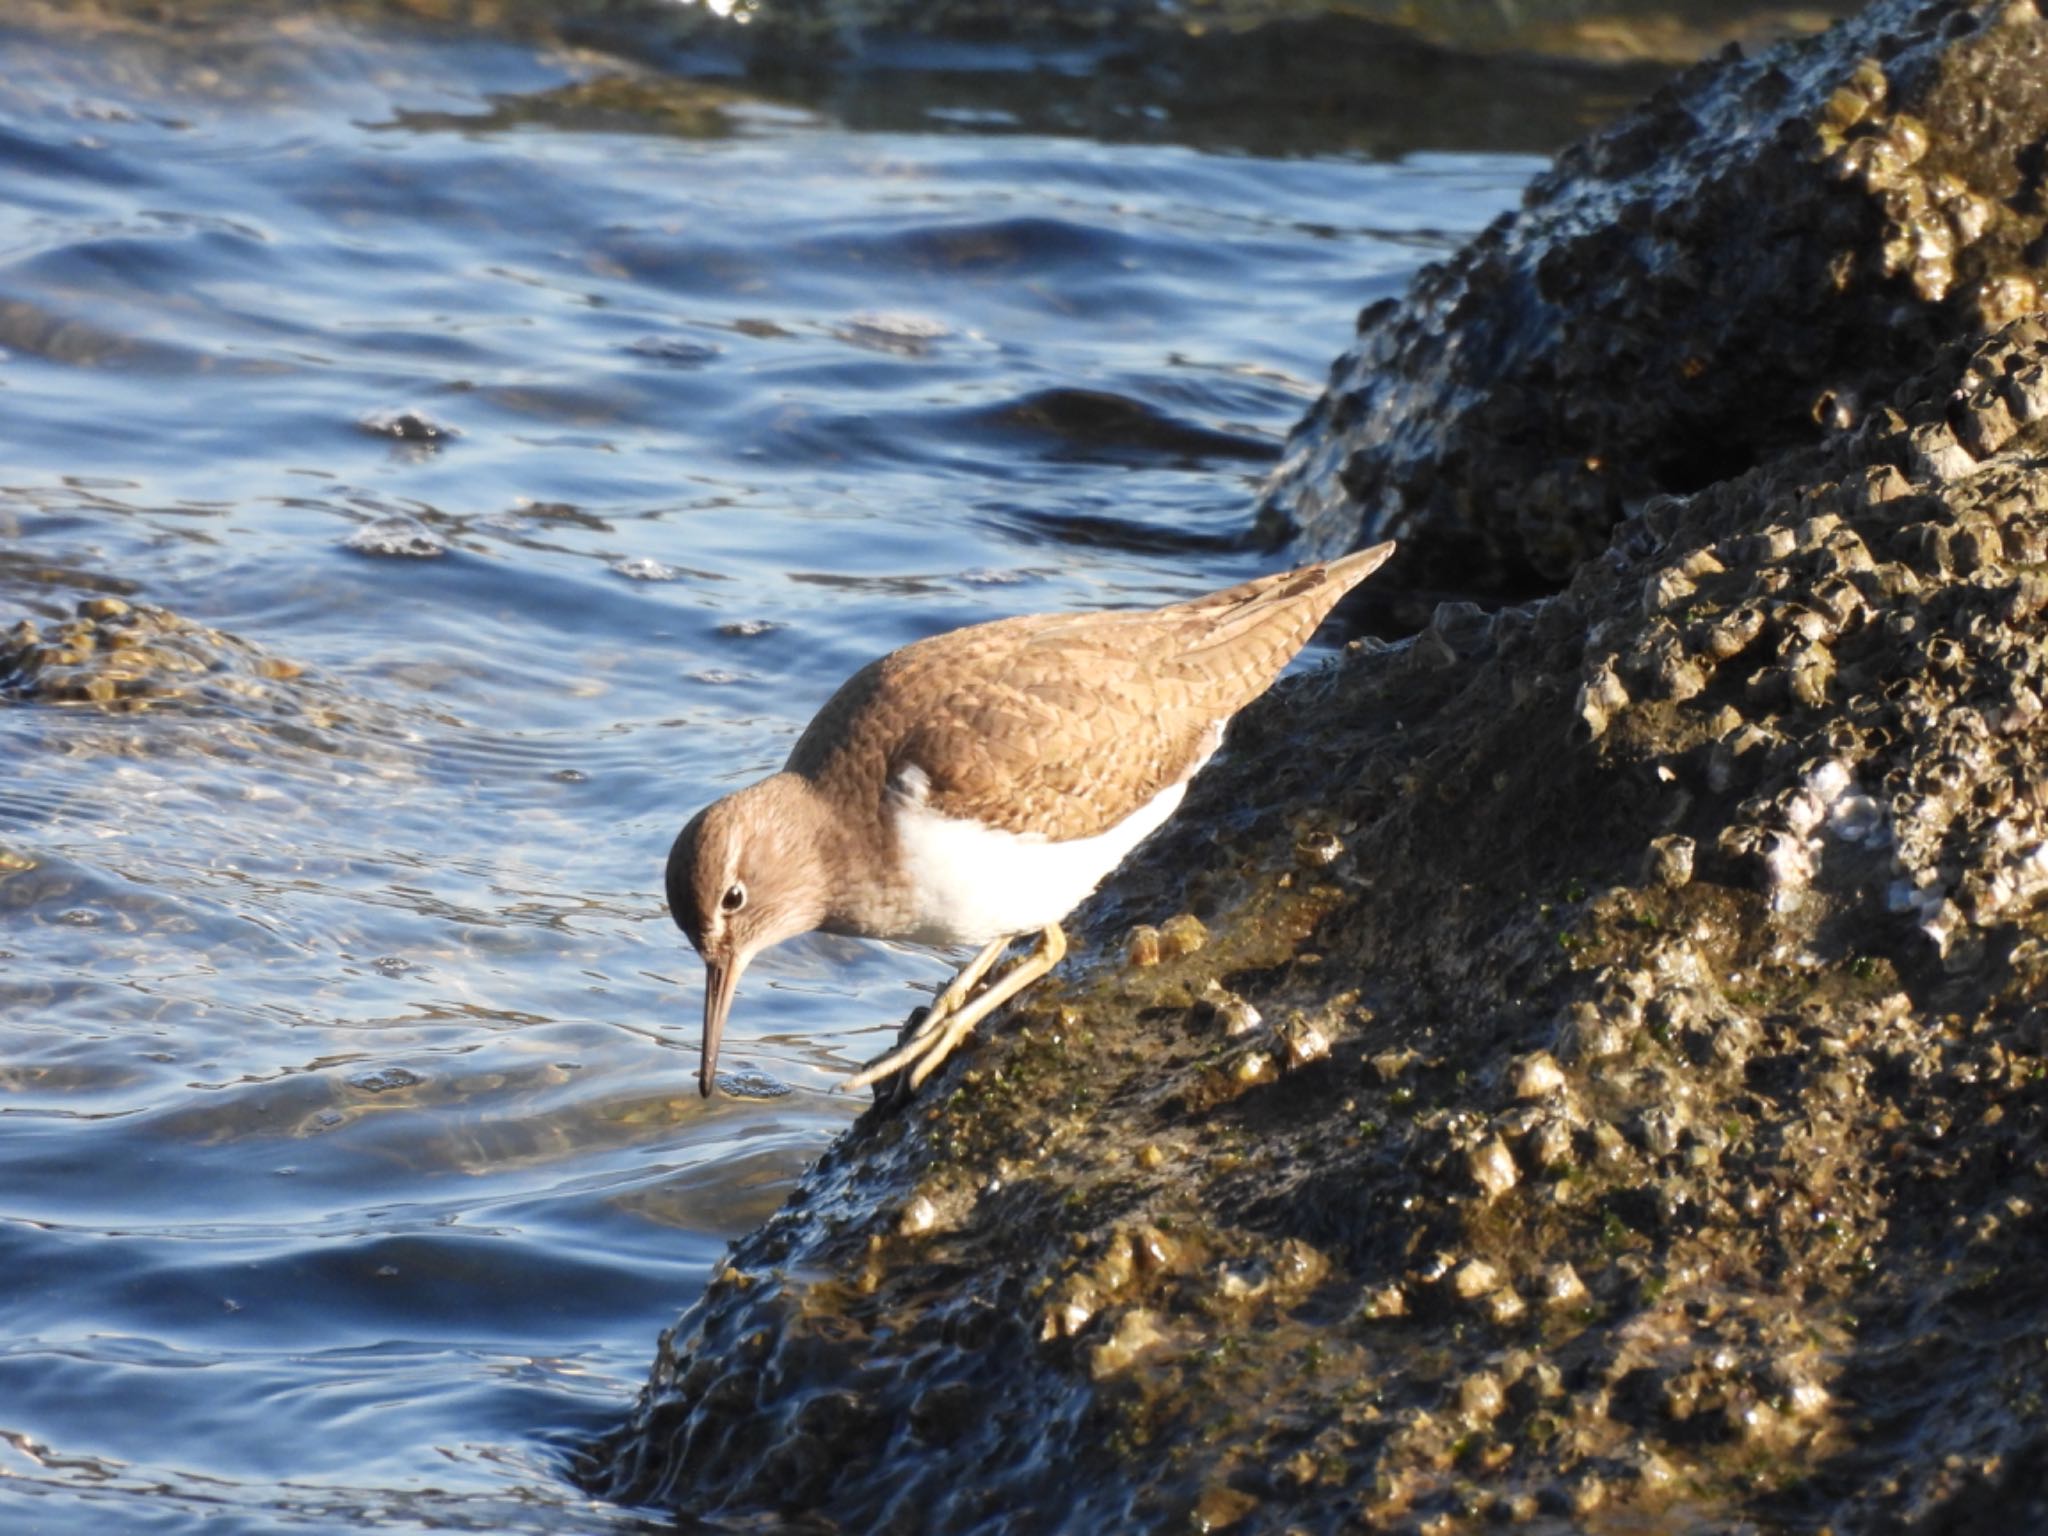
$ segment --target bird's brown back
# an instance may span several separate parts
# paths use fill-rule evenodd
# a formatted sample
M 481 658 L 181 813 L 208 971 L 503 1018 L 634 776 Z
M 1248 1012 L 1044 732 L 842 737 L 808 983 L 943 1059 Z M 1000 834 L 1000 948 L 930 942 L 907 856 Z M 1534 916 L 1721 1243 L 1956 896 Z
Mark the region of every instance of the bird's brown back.
M 1187 775 L 1212 742 L 1211 730 L 1267 689 L 1342 595 L 1382 563 L 1393 547 L 1382 546 L 1157 609 L 1024 616 L 960 629 L 909 645 L 860 670 L 826 703 L 794 748 L 785 767 L 881 817 L 885 785 L 913 765 L 929 780 L 927 803 L 942 814 L 1062 841 L 1099 834 Z

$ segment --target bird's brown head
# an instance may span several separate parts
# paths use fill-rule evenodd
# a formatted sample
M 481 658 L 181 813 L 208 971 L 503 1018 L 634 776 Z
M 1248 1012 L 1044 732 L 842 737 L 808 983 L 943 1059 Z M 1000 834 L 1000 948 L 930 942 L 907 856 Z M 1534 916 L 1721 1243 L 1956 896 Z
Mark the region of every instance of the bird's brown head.
M 699 1077 L 700 1093 L 708 1098 L 714 1090 L 717 1051 L 739 977 L 753 956 L 780 941 L 817 927 L 824 917 L 827 897 L 815 809 L 808 784 L 788 774 L 779 774 L 708 806 L 686 824 L 671 847 L 665 875 L 670 913 L 706 965 L 703 1045 Z

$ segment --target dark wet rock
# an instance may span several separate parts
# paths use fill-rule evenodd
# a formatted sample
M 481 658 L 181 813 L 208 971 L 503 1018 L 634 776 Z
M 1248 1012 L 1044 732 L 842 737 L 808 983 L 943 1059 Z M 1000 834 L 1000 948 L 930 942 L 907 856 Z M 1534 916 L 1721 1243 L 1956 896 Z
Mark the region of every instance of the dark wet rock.
M 495 101 L 485 111 L 405 110 L 398 119 L 418 131 L 494 132 L 534 123 L 559 131 L 629 131 L 699 138 L 727 135 L 763 104 L 812 110 L 862 132 L 955 130 L 1081 136 L 1102 142 L 1184 144 L 1273 155 L 1355 153 L 1394 157 L 1418 148 L 1547 153 L 1717 44 L 1721 34 L 1666 33 L 1669 49 L 1603 53 L 1599 63 L 1564 63 L 1526 53 L 1468 49 L 1341 13 L 1265 23 L 1244 32 L 1187 33 L 1165 25 L 1067 41 L 1045 32 L 933 42 L 922 35 L 724 26 L 701 6 L 662 4 L 597 20 L 551 16 L 547 28 L 613 50 L 610 76 Z M 932 345 L 849 326 L 849 340 L 916 355 Z M 1417 70 L 1427 70 L 1435 86 L 1419 103 L 1410 85 Z M 1817 12 L 1789 14 L 1796 31 L 1809 30 Z
M 460 430 L 412 410 L 374 413 L 362 418 L 359 424 L 362 430 L 372 435 L 388 437 L 409 445 L 437 446 L 460 436 Z
M 751 1069 L 720 1072 L 717 1077 L 717 1087 L 721 1095 L 737 1099 L 773 1099 L 789 1095 L 793 1090 L 788 1083 L 767 1073 Z
M 730 3 L 679 6 L 667 0 L 322 0 L 97 0 L 90 6 L 71 5 L 101 27 L 124 14 L 196 25 L 212 18 L 324 17 L 374 23 L 398 20 L 558 35 L 565 40 L 667 48 L 673 64 L 785 61 L 877 63 L 907 45 L 993 48 L 1062 48 L 1068 56 L 1054 61 L 1073 72 L 1075 48 L 1103 44 L 1119 55 L 1160 53 L 1174 40 L 1241 44 L 1265 31 L 1358 19 L 1386 32 L 1482 53 L 1508 52 L 1590 61 L 1649 60 L 1684 62 L 1730 42 L 1756 43 L 1811 29 L 1839 5 L 1797 6 L 1781 0 L 1677 0 L 1550 0 L 1514 7 L 1450 1 L 1421 9 L 1398 0 L 1366 0 L 1337 9 L 1324 0 L 1205 0 L 1194 6 L 1167 0 L 1041 0 L 1041 4 L 971 0 L 734 0 Z M 592 96 L 594 126 L 608 125 L 607 108 L 631 87 L 607 81 Z
M 428 1081 L 425 1077 L 403 1066 L 391 1065 L 386 1067 L 364 1069 L 349 1075 L 346 1081 L 352 1087 L 367 1093 L 378 1094 L 422 1086 Z
M 896 1118 L 872 1113 L 831 1149 L 669 1334 L 632 1421 L 593 1453 L 586 1476 L 604 1495 L 699 1514 L 777 1511 L 865 1531 L 1477 1529 L 1529 1519 L 1578 1530 L 1955 1531 L 2038 1521 L 2048 1302 L 2048 757 L 2048 324 L 2024 319 L 1980 347 L 1956 343 L 1853 427 L 1691 496 L 1648 504 L 1554 596 L 1480 624 L 1452 614 L 1436 654 L 1366 642 L 1250 710 L 1176 822 L 1084 913 L 1079 958 Z M 1138 918 L 1184 913 L 1201 928 L 1198 947 L 1131 935 Z
M 2048 30 L 2032 0 L 1885 0 L 1822 36 L 1748 59 L 1722 58 L 1689 72 L 1608 129 L 1565 154 L 1526 194 L 1523 207 L 1395 299 L 1368 308 L 1326 394 L 1296 431 L 1260 511 L 1264 534 L 1325 553 L 1393 535 L 1405 541 L 1395 573 L 1417 588 L 1509 595 L 1546 590 L 1603 547 L 1620 516 L 1658 493 L 1684 494 L 1733 476 L 1828 427 L 1860 421 L 1951 338 L 1982 335 L 2040 305 L 2048 225 L 2040 147 L 2048 133 Z M 1953 471 L 2008 431 L 2014 407 L 2000 399 L 1965 411 L 1967 441 L 1937 420 L 1903 451 L 1902 466 Z M 1689 685 L 1687 657 L 1671 649 L 1641 659 L 1669 691 Z M 1772 686 L 1824 688 L 1819 651 Z M 1673 607 L 1695 573 L 1669 572 L 1670 590 L 1644 599 Z
M 1088 3 L 990 3 L 972 0 L 759 0 L 732 8 L 732 21 L 769 35 L 780 48 L 842 56 L 873 55 L 907 39 L 1015 45 L 1113 43 L 1121 50 L 1148 51 L 1175 39 L 1242 42 L 1267 29 L 1328 23 L 1334 9 L 1324 0 L 1206 0 L 1194 6 L 1163 0 L 1093 0 Z M 1582 59 L 1645 58 L 1688 59 L 1736 38 L 1766 38 L 1812 27 L 1814 13 L 1767 1 L 1713 6 L 1672 5 L 1663 0 L 1622 0 L 1593 9 L 1570 0 L 1548 0 L 1522 7 L 1445 3 L 1421 9 L 1395 0 L 1368 0 L 1341 8 L 1341 14 L 1396 32 L 1477 51 L 1516 50 Z M 697 26 L 718 30 L 708 17 Z

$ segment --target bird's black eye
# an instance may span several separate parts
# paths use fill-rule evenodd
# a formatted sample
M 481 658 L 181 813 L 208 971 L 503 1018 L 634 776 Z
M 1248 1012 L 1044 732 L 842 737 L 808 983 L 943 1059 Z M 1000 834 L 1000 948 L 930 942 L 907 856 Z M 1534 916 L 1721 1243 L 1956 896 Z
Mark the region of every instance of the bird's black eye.
M 725 891 L 720 903 L 721 911 L 728 915 L 736 913 L 744 907 L 748 895 L 743 884 L 736 882 Z

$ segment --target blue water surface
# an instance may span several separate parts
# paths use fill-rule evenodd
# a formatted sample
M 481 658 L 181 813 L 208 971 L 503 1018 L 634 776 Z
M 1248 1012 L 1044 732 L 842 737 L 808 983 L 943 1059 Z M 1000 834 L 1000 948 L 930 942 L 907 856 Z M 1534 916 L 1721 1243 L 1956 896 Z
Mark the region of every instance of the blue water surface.
M 1024 611 L 1159 602 L 1271 568 L 1237 542 L 1255 485 L 1367 303 L 1513 203 L 1534 159 L 1471 153 L 1296 158 L 1035 136 L 974 114 L 934 113 L 925 132 L 856 132 L 802 104 L 654 80 L 677 110 L 632 121 L 575 110 L 576 91 L 627 66 L 563 47 L 274 21 L 154 30 L 82 16 L 0 36 L 0 628 L 58 621 L 97 592 L 164 607 L 297 672 L 228 702 L 125 713 L 16 696 L 0 719 L 0 1532 L 622 1532 L 664 1528 L 584 1501 L 562 1477 L 563 1448 L 624 1413 L 664 1327 L 858 1105 L 829 1092 L 946 969 L 935 956 L 814 936 L 771 952 L 747 976 L 725 1052 L 734 1092 L 707 1103 L 694 1093 L 700 972 L 661 908 L 660 863 L 677 826 L 702 802 L 775 766 L 816 705 L 863 660 L 943 627 Z

